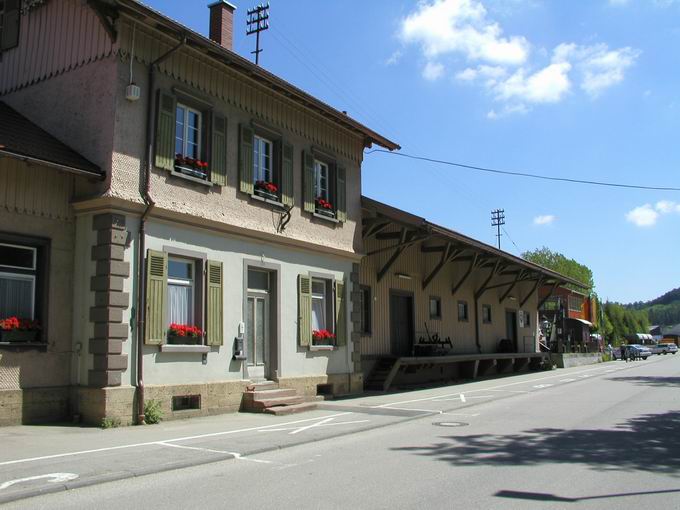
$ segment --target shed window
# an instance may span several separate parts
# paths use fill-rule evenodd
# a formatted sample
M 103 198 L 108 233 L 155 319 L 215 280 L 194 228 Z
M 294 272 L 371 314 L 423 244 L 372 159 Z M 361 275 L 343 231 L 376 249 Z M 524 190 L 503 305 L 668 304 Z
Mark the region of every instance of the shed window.
M 367 335 L 371 334 L 372 310 L 371 287 L 362 285 L 360 288 L 360 300 L 361 316 L 360 333 Z
M 466 301 L 458 301 L 458 321 L 461 322 L 466 322 L 469 320 L 468 317 L 468 305 Z
M 482 305 L 482 322 L 486 324 L 490 324 L 492 321 L 492 310 L 490 305 Z
M 441 319 L 442 316 L 441 311 L 441 300 L 439 297 L 431 296 L 429 299 L 429 313 L 430 319 Z

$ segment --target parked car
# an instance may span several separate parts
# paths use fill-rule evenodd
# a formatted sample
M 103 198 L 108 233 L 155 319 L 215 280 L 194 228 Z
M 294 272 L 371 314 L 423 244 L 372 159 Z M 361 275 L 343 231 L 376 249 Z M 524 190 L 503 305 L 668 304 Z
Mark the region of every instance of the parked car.
M 626 346 L 629 350 L 629 357 L 631 354 L 635 357 L 641 358 L 645 360 L 652 355 L 652 351 L 646 346 L 639 344 L 630 344 Z M 621 359 L 621 349 L 620 347 L 613 350 L 612 355 L 615 360 Z
M 653 354 L 663 354 L 665 355 L 669 353 L 674 354 L 678 352 L 678 348 L 676 344 L 672 343 L 660 343 L 650 347 Z

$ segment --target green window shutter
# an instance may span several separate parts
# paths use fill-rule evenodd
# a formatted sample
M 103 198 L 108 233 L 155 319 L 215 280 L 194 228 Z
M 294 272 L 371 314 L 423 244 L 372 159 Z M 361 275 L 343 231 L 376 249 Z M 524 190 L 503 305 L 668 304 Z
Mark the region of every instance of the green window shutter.
M 0 30 L 0 51 L 8 50 L 18 46 L 21 20 L 20 14 L 21 0 L 5 0 L 5 6 L 3 18 L 2 30 Z
M 294 180 L 293 176 L 294 172 L 293 167 L 293 152 L 294 150 L 292 144 L 285 142 L 282 144 L 281 185 L 281 193 L 282 203 L 287 206 L 291 206 L 294 205 Z
M 347 344 L 346 309 L 345 293 L 344 290 L 345 286 L 344 281 L 338 279 L 335 283 L 335 324 L 336 346 L 343 346 Z
M 314 213 L 315 209 L 314 182 L 314 158 L 312 154 L 308 152 L 303 152 L 303 195 L 304 211 Z
M 159 168 L 171 171 L 174 167 L 175 155 L 176 107 L 176 97 L 158 90 L 156 128 L 155 151 L 155 166 Z
M 227 118 L 213 113 L 212 119 L 212 138 L 211 155 L 210 170 L 211 180 L 215 185 L 226 186 L 227 182 Z
M 312 307 L 311 284 L 311 277 L 302 274 L 298 276 L 298 297 L 299 315 L 298 319 L 299 335 L 299 342 L 300 346 L 307 347 L 311 345 L 312 333 Z
M 339 221 L 343 222 L 347 221 L 346 192 L 346 169 L 343 167 L 336 167 L 336 216 Z
M 150 250 L 147 251 L 146 300 L 145 327 L 145 343 L 149 345 L 158 345 L 164 343 L 167 336 L 166 325 L 168 260 L 167 253 Z
M 206 309 L 207 321 L 207 345 L 223 345 L 223 267 L 221 262 L 211 261 L 207 261 L 207 305 Z
M 239 188 L 241 192 L 253 194 L 254 190 L 253 173 L 253 142 L 254 134 L 252 129 L 243 123 L 240 127 L 239 165 L 239 177 L 240 183 Z

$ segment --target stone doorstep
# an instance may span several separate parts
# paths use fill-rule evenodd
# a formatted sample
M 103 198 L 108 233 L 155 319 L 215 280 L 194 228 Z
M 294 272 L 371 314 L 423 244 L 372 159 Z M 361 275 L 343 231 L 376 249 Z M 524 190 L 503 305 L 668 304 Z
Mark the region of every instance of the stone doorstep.
M 256 410 L 260 410 L 278 406 L 287 406 L 296 404 L 300 404 L 305 402 L 304 398 L 299 396 L 291 396 L 287 397 L 278 397 L 255 400 L 249 403 L 249 407 Z
M 277 415 L 277 416 L 293 414 L 309 411 L 317 408 L 317 402 L 304 402 L 297 404 L 282 406 L 271 407 L 264 410 L 264 413 L 269 414 Z
M 278 383 L 271 381 L 262 381 L 264 382 L 251 383 L 246 386 L 246 391 L 250 392 L 255 391 L 259 391 L 279 389 Z
M 273 389 L 263 390 L 257 389 L 245 393 L 244 396 L 254 401 L 261 400 L 265 400 L 273 398 L 282 397 L 294 397 L 298 395 L 295 389 Z

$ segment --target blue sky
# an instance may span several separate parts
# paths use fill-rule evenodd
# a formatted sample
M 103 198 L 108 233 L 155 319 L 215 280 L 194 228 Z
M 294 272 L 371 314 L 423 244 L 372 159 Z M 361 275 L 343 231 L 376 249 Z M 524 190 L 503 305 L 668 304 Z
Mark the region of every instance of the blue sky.
M 486 167 L 600 181 L 680 187 L 680 0 L 423 0 L 270 0 L 270 30 L 262 35 L 262 66 L 401 144 L 404 153 Z M 650 299 L 680 285 L 680 192 L 645 191 L 583 186 L 492 175 L 376 153 L 366 155 L 363 166 L 363 193 L 494 245 L 490 210 L 505 208 L 507 224 L 501 247 L 513 253 L 547 246 L 591 267 L 598 292 L 602 298 L 625 302 Z M 208 27 L 207 0 L 146 0 L 149 5 L 207 35 Z M 246 57 L 254 47 L 254 38 L 245 38 L 246 10 L 256 4 L 236 2 L 235 51 Z

